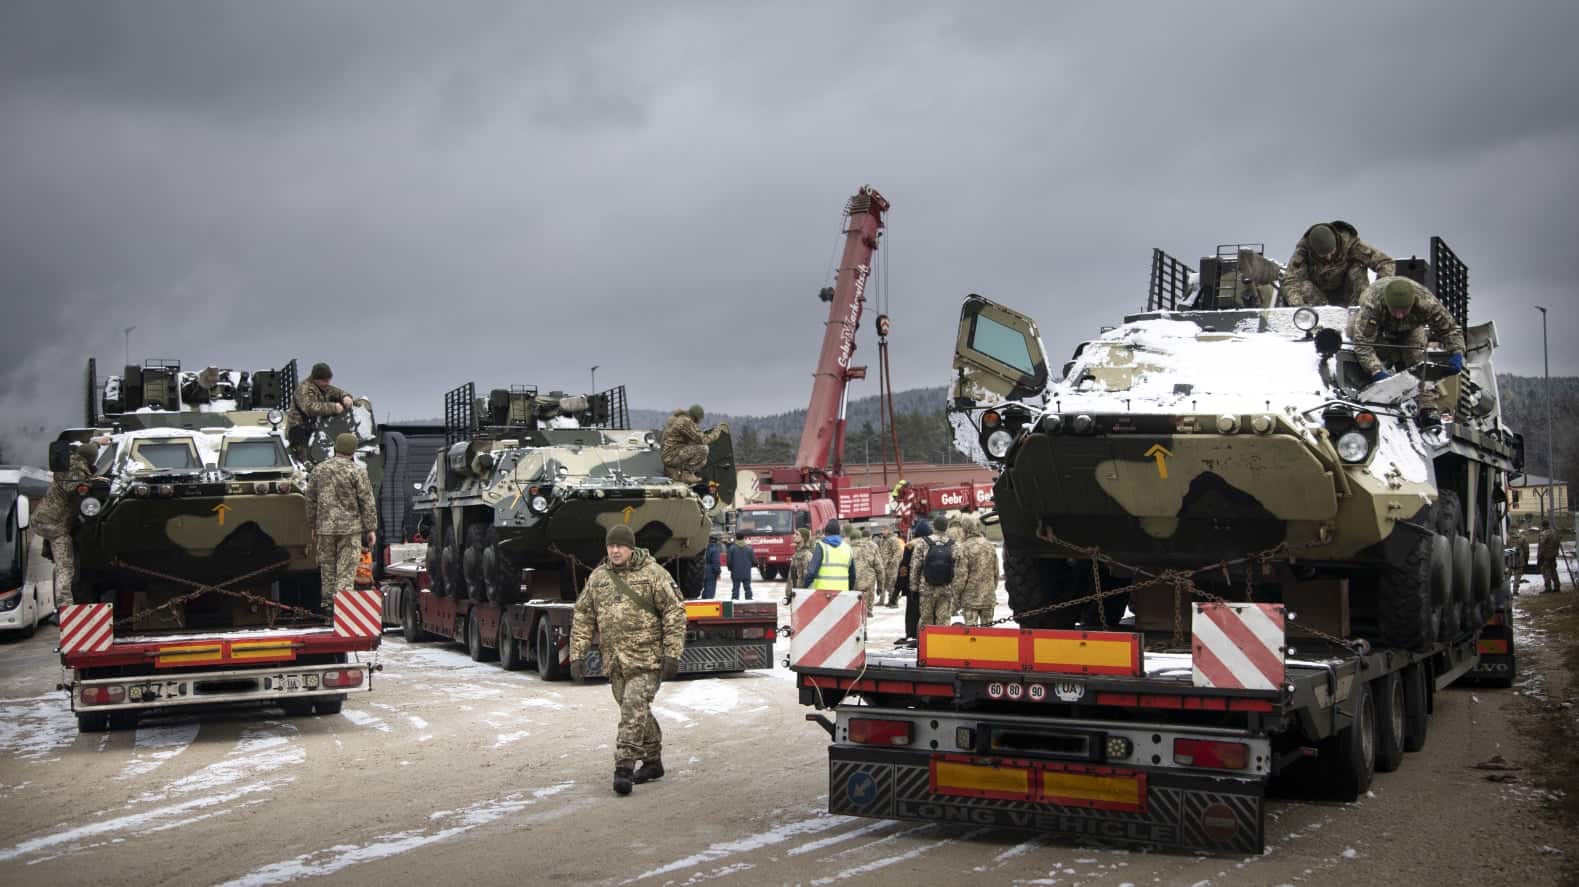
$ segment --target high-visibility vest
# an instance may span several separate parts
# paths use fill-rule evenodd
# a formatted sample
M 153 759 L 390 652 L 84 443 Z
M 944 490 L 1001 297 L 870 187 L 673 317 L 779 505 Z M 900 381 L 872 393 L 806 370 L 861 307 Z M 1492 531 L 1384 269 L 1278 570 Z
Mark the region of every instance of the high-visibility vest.
M 851 546 L 844 544 L 832 547 L 825 542 L 818 542 L 821 558 L 818 572 L 813 580 L 812 586 L 814 590 L 849 591 L 851 587 L 849 575 L 853 555 Z

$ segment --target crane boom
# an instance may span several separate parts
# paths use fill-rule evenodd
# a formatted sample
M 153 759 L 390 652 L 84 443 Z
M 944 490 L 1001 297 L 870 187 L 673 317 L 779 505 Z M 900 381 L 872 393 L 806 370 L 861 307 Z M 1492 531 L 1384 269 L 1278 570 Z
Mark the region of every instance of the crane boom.
M 851 359 L 856 347 L 855 338 L 865 299 L 864 292 L 884 222 L 883 215 L 890 207 L 889 202 L 871 186 L 863 186 L 846 204 L 845 246 L 833 289 L 821 352 L 814 379 L 814 386 L 794 465 L 803 475 L 842 472 L 848 382 L 865 377 L 865 367 L 851 367 Z

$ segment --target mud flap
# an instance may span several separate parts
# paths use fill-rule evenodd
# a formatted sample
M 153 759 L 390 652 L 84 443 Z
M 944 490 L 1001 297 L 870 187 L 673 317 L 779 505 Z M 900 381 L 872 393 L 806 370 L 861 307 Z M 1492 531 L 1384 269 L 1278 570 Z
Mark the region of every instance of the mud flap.
M 1236 855 L 1260 854 L 1264 848 L 1264 782 L 1259 779 L 1223 778 L 1166 771 L 1127 771 L 1144 782 L 1142 802 L 1127 809 L 1010 797 L 1004 792 L 942 793 L 934 787 L 933 755 L 923 752 L 878 750 L 835 746 L 829 752 L 829 813 L 875 818 L 955 823 L 1040 832 L 1134 848 Z M 1028 762 L 1033 766 L 1059 767 L 1055 762 Z M 991 759 L 975 758 L 977 764 L 988 765 Z M 1108 772 L 1122 775 L 1126 772 L 1115 767 Z

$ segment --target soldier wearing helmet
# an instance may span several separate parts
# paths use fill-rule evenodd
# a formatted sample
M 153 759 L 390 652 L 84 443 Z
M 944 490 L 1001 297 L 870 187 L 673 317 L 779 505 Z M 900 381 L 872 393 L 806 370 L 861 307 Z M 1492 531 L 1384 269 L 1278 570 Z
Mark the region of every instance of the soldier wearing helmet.
M 661 433 L 660 455 L 667 477 L 688 484 L 696 484 L 702 480 L 697 473 L 706 466 L 709 455 L 709 446 L 729 429 L 724 422 L 704 433 L 700 427 L 704 414 L 702 406 L 693 404 L 687 410 L 676 410 L 665 423 Z
M 1364 291 L 1358 311 L 1350 321 L 1349 336 L 1354 345 L 1354 353 L 1361 366 L 1375 383 L 1389 376 L 1388 367 L 1402 370 L 1423 360 L 1428 341 L 1437 341 L 1441 349 L 1451 353 L 1449 362 L 1455 371 L 1462 371 L 1464 364 L 1465 339 L 1457 322 L 1446 309 L 1425 287 L 1405 277 L 1381 277 Z
M 1358 303 L 1369 282 L 1366 268 L 1383 277 L 1396 274 L 1395 264 L 1389 256 L 1361 241 L 1355 228 L 1347 222 L 1334 221 L 1315 225 L 1308 229 L 1297 244 L 1284 272 L 1282 288 L 1284 304 L 1289 306 L 1320 305 L 1350 306 Z

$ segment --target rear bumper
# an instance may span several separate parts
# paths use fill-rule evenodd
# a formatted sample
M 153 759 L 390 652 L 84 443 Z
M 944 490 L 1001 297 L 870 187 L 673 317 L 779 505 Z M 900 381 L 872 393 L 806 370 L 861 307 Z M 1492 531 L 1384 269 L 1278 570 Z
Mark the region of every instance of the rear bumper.
M 1142 768 L 1109 768 L 1106 773 L 1144 780 L 1143 802 L 1135 809 L 1110 809 L 1038 799 L 1002 797 L 1001 793 L 983 792 L 973 796 L 938 787 L 933 764 L 945 756 L 922 751 L 877 749 L 836 744 L 829 749 L 829 812 L 836 814 L 876 818 L 957 823 L 1032 831 L 1143 848 L 1228 854 L 1260 854 L 1264 848 L 1264 783 L 1263 779 L 1208 776 Z M 985 766 L 1010 765 L 1014 762 L 972 755 L 972 763 Z
M 67 685 L 73 711 L 79 713 L 153 709 L 229 703 L 278 702 L 293 699 L 341 696 L 352 692 L 371 692 L 373 667 L 369 662 L 316 665 L 280 665 L 276 667 L 181 673 L 152 674 L 89 679 L 75 679 Z M 84 703 L 84 693 L 117 687 L 120 702 L 104 704 Z M 356 673 L 360 678 L 333 686 L 324 686 L 324 676 L 330 673 Z

